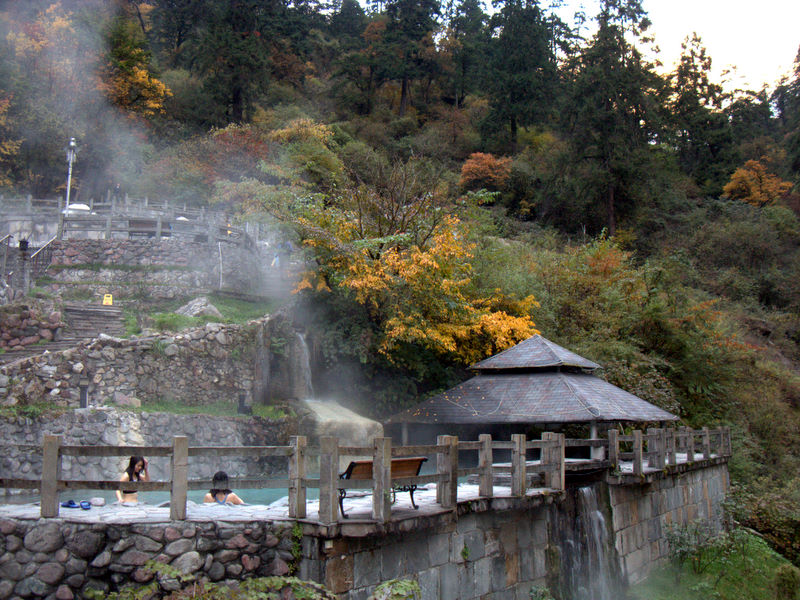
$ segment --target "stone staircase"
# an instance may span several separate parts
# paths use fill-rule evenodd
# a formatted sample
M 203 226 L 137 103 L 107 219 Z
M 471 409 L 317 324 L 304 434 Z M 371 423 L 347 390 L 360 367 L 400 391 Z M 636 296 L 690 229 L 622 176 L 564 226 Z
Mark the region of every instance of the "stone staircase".
M 125 332 L 121 308 L 117 307 L 73 302 L 65 302 L 63 308 L 63 317 L 66 324 L 62 337 L 63 340 L 78 340 L 94 338 L 102 334 L 113 336 L 123 336 Z

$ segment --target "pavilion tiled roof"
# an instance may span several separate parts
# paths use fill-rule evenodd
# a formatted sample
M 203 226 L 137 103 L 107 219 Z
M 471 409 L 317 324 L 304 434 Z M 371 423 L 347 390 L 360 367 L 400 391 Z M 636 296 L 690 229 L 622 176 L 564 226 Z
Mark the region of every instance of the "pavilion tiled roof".
M 471 366 L 480 374 L 446 391 L 390 418 L 388 423 L 505 424 L 547 424 L 627 421 L 632 422 L 652 422 L 678 420 L 678 417 L 588 372 L 601 366 L 536 335 L 501 353 Z
M 482 371 L 516 369 L 535 369 L 566 366 L 592 370 L 601 368 L 601 366 L 566 349 L 537 334 L 504 351 L 471 366 L 471 369 Z

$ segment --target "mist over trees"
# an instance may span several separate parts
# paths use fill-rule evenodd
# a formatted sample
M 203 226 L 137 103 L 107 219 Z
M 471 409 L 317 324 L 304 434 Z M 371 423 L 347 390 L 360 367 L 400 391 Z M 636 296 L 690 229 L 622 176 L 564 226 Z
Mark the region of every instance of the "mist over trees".
M 79 141 L 72 199 L 103 198 L 110 189 L 226 210 L 232 218 L 270 220 L 308 266 L 297 287 L 331 382 L 342 372 L 353 373 L 352 394 L 363 413 L 384 416 L 464 378 L 467 365 L 538 332 L 604 365 L 607 379 L 697 425 L 730 424 L 736 445 L 731 470 L 735 481 L 776 495 L 775 505 L 800 506 L 800 173 L 800 59 L 775 89 L 731 91 L 713 77 L 702 31 L 687 33 L 680 62 L 668 73 L 649 60 L 651 24 L 639 0 L 600 0 L 598 13 L 568 23 L 538 0 L 497 0 L 490 8 L 475 0 L 331 0 L 31 0 L 0 2 L 0 194 L 63 197 L 65 181 L 64 147 L 71 136 Z M 779 519 L 747 494 L 745 516 L 780 547 L 800 515 Z

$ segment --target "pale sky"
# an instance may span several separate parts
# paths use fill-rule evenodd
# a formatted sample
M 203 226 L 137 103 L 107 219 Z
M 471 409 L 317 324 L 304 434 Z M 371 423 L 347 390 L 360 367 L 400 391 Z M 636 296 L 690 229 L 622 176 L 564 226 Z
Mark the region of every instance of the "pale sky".
M 673 71 L 680 55 L 682 41 L 696 31 L 712 60 L 713 79 L 722 84 L 722 71 L 736 66 L 736 73 L 728 76 L 729 82 L 724 86 L 729 92 L 737 88 L 760 90 L 764 83 L 772 90 L 781 77 L 791 75 L 794 60 L 800 46 L 800 0 L 676 0 L 641 0 L 653 25 L 649 29 L 661 51 L 659 56 L 666 72 Z M 583 5 L 589 19 L 596 14 L 596 0 L 564 0 L 565 7 L 558 12 L 566 20 L 571 21 L 571 15 Z

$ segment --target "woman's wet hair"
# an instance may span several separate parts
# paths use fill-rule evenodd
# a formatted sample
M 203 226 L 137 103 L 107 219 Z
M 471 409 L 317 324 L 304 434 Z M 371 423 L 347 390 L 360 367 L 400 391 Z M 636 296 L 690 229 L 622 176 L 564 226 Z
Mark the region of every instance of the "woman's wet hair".
M 217 493 L 231 493 L 231 491 L 228 487 L 229 483 L 229 479 L 227 473 L 223 471 L 219 471 L 214 474 L 212 481 L 212 487 L 209 493 L 213 496 Z
M 143 456 L 134 455 L 130 457 L 128 467 L 124 470 L 128 475 L 129 481 L 134 481 L 134 477 L 139 478 L 135 472 L 135 466 L 140 462 L 144 465 L 145 460 Z

